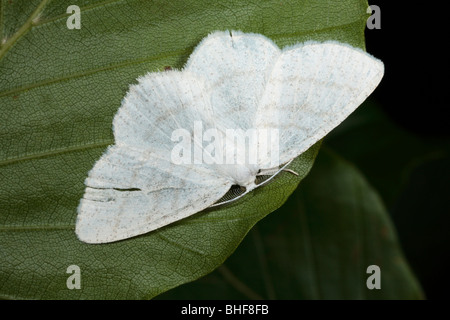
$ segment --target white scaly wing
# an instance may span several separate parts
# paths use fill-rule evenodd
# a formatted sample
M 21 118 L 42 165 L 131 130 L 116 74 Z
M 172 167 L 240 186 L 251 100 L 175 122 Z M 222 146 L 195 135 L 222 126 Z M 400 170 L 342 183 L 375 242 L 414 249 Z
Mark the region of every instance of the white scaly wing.
M 384 66 L 382 62 L 363 51 L 338 42 L 309 42 L 284 49 L 276 62 L 272 71 L 257 112 L 254 124 L 255 128 L 274 129 L 279 129 L 279 158 L 280 164 L 285 163 L 301 154 L 327 134 L 353 112 L 372 92 L 380 82 L 384 72 Z M 260 168 L 270 168 L 270 149 L 268 155 L 261 157 Z
M 229 189 L 231 185 L 227 180 L 200 166 L 191 166 L 175 165 L 150 152 L 146 154 L 139 150 L 123 146 L 114 146 L 109 148 L 90 172 L 86 182 L 87 187 L 79 205 L 76 232 L 80 240 L 89 243 L 103 243 L 115 241 L 143 234 L 182 219 L 205 209 L 222 197 Z
M 253 121 L 273 66 L 281 52 L 275 44 L 264 36 L 257 34 L 247 34 L 237 31 L 219 31 L 211 34 L 201 41 L 189 58 L 184 70 L 198 75 L 206 79 L 211 89 L 211 100 L 212 110 L 215 118 L 220 120 L 226 129 L 240 129 L 245 130 L 253 128 Z
M 229 189 L 232 184 L 227 177 L 204 164 L 174 164 L 171 160 L 171 153 L 174 143 L 171 139 L 172 131 L 181 128 L 188 130 L 194 138 L 192 124 L 196 121 L 202 121 L 205 125 L 212 121 L 207 115 L 210 108 L 208 94 L 201 80 L 189 74 L 174 71 L 165 73 L 150 74 L 140 79 L 138 84 L 131 87 L 114 119 L 113 125 L 115 142 L 96 163 L 85 181 L 86 191 L 79 205 L 76 232 L 81 241 L 92 243 L 102 243 L 120 240 L 148 232 L 189 216 L 208 207 L 221 198 Z M 192 143 L 202 143 L 193 139 Z

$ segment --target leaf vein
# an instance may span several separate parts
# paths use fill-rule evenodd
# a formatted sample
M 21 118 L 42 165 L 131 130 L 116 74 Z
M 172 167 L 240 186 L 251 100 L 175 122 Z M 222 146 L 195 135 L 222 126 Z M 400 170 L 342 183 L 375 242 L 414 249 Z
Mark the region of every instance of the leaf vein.
M 12 46 L 32 28 L 34 22 L 32 21 L 40 15 L 47 4 L 47 3 L 52 0 L 42 0 L 40 4 L 36 7 L 35 11 L 32 13 L 28 19 L 11 38 L 6 40 L 2 47 L 0 49 L 0 59 L 7 53 Z
M 21 92 L 55 83 L 66 81 L 73 79 L 80 78 L 104 71 L 108 71 L 129 66 L 165 58 L 181 55 L 187 55 L 191 50 L 191 48 L 164 53 L 131 61 L 125 61 L 115 64 L 84 71 L 79 73 L 75 73 L 67 76 L 51 79 L 44 80 L 31 84 L 14 88 L 0 93 L 0 97 L 16 94 Z M 269 38 L 273 39 L 273 40 L 285 38 L 296 37 L 307 34 L 311 31 L 306 31 L 304 32 L 286 33 L 282 33 L 274 35 L 269 35 Z M 316 32 L 326 32 L 335 29 L 335 28 L 349 26 L 360 21 L 356 20 L 349 23 L 322 29 L 316 30 Z M 1 57 L 1 49 L 0 51 L 0 59 Z
M 80 151 L 88 149 L 103 148 L 113 143 L 113 139 L 109 139 L 100 142 L 74 146 L 62 148 L 57 149 L 49 150 L 43 152 L 27 154 L 19 157 L 12 158 L 8 158 L 0 161 L 0 167 L 23 161 L 36 159 L 40 158 L 49 157 L 56 155 L 73 152 Z

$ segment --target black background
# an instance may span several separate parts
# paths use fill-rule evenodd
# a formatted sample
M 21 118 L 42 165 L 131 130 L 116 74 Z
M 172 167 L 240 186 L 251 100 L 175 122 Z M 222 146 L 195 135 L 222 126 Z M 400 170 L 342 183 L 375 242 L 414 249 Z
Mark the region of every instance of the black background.
M 447 10 L 441 2 L 409 2 L 387 0 L 383 1 L 369 1 L 369 5 L 378 5 L 381 10 L 381 29 L 366 30 L 366 51 L 385 62 L 385 77 L 372 96 L 395 123 L 412 134 L 431 142 L 440 141 L 448 146 L 450 131 L 447 96 L 450 92 L 448 74 L 449 70 L 448 37 L 447 33 L 449 20 Z M 416 171 L 394 205 L 389 208 L 391 214 L 407 259 L 423 287 L 427 299 L 450 299 L 449 261 L 450 227 L 450 198 L 449 194 L 450 170 L 450 159 L 447 148 L 443 157 L 427 166 L 423 166 Z
M 446 9 L 437 5 L 425 5 L 421 2 L 407 3 L 399 1 L 388 1 L 369 1 L 369 5 L 378 5 L 381 10 L 381 29 L 366 30 L 366 48 L 368 52 L 381 59 L 385 64 L 386 69 L 384 78 L 380 85 L 374 93 L 373 97 L 381 103 L 387 113 L 399 124 L 415 133 L 427 136 L 444 136 L 449 137 L 449 115 L 447 111 L 449 103 L 445 99 L 449 93 L 449 68 L 448 37 L 447 32 L 449 19 L 446 15 Z

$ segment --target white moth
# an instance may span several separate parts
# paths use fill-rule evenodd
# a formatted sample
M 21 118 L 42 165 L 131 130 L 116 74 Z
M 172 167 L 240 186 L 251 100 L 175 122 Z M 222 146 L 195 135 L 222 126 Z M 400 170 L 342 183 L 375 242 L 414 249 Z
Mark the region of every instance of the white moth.
M 183 70 L 150 73 L 138 79 L 138 84 L 132 85 L 114 119 L 113 126 L 115 141 L 95 164 L 85 181 L 86 189 L 79 205 L 76 232 L 80 240 L 89 243 L 107 243 L 146 233 L 197 213 L 213 205 L 235 185 L 245 188 L 247 194 L 256 187 L 255 178 L 262 174 L 274 174 L 332 130 L 360 105 L 378 85 L 384 73 L 383 63 L 361 50 L 335 41 L 301 43 L 280 50 L 272 41 L 261 35 L 227 31 L 212 33 L 201 42 L 191 55 Z M 231 147 L 222 140 L 216 146 L 215 152 L 206 151 L 204 136 L 196 136 L 195 122 L 222 134 L 228 129 L 271 131 L 278 133 L 277 160 L 274 166 L 273 153 L 259 152 L 254 163 L 221 163 L 212 161 L 213 154 L 227 153 Z M 174 132 L 181 129 L 192 135 L 186 139 L 193 144 L 194 152 L 182 151 L 184 157 L 193 161 L 173 162 Z

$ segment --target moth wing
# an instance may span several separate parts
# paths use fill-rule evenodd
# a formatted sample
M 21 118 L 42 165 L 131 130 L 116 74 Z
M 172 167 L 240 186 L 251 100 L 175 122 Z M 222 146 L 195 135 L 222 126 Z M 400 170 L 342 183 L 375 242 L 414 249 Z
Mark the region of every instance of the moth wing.
M 327 134 L 353 112 L 372 92 L 382 79 L 384 72 L 384 66 L 381 61 L 361 50 L 336 42 L 309 42 L 284 49 L 276 62 L 267 85 L 256 116 L 255 127 L 259 128 L 279 130 L 279 164 L 285 163 L 301 154 Z M 260 157 L 260 166 L 264 168 L 271 167 L 269 163 L 271 158 L 269 149 L 266 155 Z
M 221 198 L 229 189 L 231 184 L 228 180 L 205 167 L 199 166 L 176 165 L 160 157 L 156 154 L 124 146 L 111 146 L 96 163 L 85 182 L 86 188 L 84 195 L 79 204 L 76 228 L 76 233 L 81 241 L 89 243 L 103 243 L 117 241 L 149 232 L 194 214 L 208 207 Z
M 115 142 L 96 163 L 85 181 L 86 187 L 85 193 L 79 204 L 76 232 L 80 240 L 91 243 L 100 243 L 116 241 L 148 232 L 198 212 L 211 205 L 225 194 L 231 185 L 225 174 L 219 172 L 203 160 L 202 136 L 195 135 L 195 122 L 199 122 L 206 128 L 214 128 L 216 119 L 212 119 L 209 93 L 202 78 L 187 72 L 169 71 L 160 73 L 151 73 L 138 79 L 138 83 L 130 87 L 113 121 L 113 129 Z M 182 162 L 173 160 L 173 149 L 181 143 L 187 143 L 182 153 L 187 157 Z M 198 152 L 191 152 L 192 148 L 200 147 Z M 176 134 L 177 130 L 181 131 L 182 135 Z M 180 137 L 185 138 L 180 142 Z
M 210 92 L 204 79 L 188 72 L 174 71 L 151 73 L 139 78 L 137 84 L 131 86 L 113 120 L 113 127 L 115 143 L 121 145 L 133 146 L 144 150 L 148 149 L 157 150 L 164 156 L 169 156 L 174 144 L 172 137 L 177 129 L 188 131 L 196 144 L 202 145 L 202 137 L 194 134 L 194 122 L 201 122 L 205 128 L 215 128 L 216 122 L 221 120 L 213 118 L 210 96 Z
M 229 129 L 236 128 L 246 130 L 253 127 L 253 121 L 267 81 L 273 66 L 281 51 L 272 41 L 261 35 L 244 33 L 236 31 L 219 31 L 211 34 L 201 41 L 189 58 L 184 70 L 200 76 L 208 80 L 211 90 L 211 99 L 212 111 L 216 118 L 220 120 L 224 128 Z

